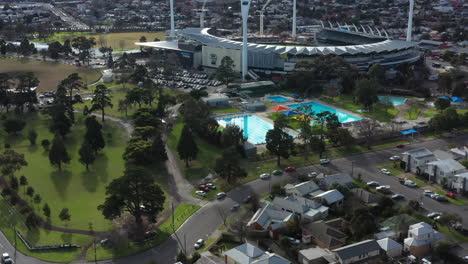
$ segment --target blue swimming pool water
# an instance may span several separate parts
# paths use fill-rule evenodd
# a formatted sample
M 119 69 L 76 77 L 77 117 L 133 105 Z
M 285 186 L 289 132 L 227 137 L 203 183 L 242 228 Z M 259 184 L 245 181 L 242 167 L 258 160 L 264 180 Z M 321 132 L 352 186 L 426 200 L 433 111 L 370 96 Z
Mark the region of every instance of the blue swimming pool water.
M 305 105 L 312 106 L 312 110 L 315 114 L 320 113 L 326 111 L 328 111 L 337 115 L 340 122 L 343 123 L 351 122 L 361 120 L 361 118 L 345 113 L 330 107 L 314 102 L 308 102 L 306 103 L 302 103 L 287 105 L 287 107 L 294 109 L 298 109 L 302 106 Z
M 267 99 L 274 102 L 278 103 L 290 101 L 290 100 L 282 96 L 268 96 Z
M 408 98 L 400 97 L 396 97 L 382 96 L 378 96 L 379 101 L 380 100 L 384 100 L 383 99 L 387 98 L 392 102 L 393 106 L 399 106 L 403 104 L 405 104 L 405 103 L 407 99 Z
M 273 129 L 273 125 L 255 116 L 251 115 L 247 115 L 245 116 L 238 117 L 219 119 L 217 121 L 220 126 L 225 127 L 229 124 L 233 124 L 238 126 L 242 129 L 244 133 L 244 137 L 250 142 L 254 144 L 260 144 L 265 143 L 265 138 L 266 134 L 269 130 Z

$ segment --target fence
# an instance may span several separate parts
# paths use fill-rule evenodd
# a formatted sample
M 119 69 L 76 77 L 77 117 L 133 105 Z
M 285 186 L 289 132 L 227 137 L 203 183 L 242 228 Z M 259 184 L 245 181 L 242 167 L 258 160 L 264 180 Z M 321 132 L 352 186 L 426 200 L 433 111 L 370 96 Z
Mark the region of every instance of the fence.
M 26 246 L 28 250 L 33 251 L 49 250 L 66 249 L 71 249 L 80 248 L 80 246 L 72 244 L 52 245 L 35 247 L 31 246 L 27 240 L 22 236 L 20 232 L 16 231 L 16 234 L 25 245 Z

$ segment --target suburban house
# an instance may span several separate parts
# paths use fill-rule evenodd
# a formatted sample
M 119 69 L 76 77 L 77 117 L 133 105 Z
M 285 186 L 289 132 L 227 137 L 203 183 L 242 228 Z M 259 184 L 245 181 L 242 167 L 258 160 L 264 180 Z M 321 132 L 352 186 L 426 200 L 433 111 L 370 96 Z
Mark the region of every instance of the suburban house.
M 405 171 L 419 174 L 423 172 L 425 167 L 427 166 L 427 163 L 432 162 L 437 160 L 436 156 L 432 152 L 425 148 L 420 148 L 422 149 L 418 149 L 402 153 L 402 160 L 401 160 L 404 166 Z
M 400 256 L 402 253 L 403 246 L 390 238 L 382 238 L 384 239 L 377 240 L 377 242 L 382 250 L 383 251 L 384 251 L 387 256 L 392 258 Z
M 292 195 L 284 198 L 275 197 L 272 203 L 273 209 L 281 210 L 295 214 L 301 218 L 306 220 L 313 221 L 319 220 L 327 217 L 328 215 L 329 208 L 313 200 L 297 196 Z
M 282 264 L 291 264 L 290 261 L 274 253 L 267 252 L 260 249 L 249 243 L 244 243 L 244 244 L 229 250 L 223 253 L 225 261 L 225 263 L 230 264 L 265 264 L 269 263 Z
M 343 205 L 344 197 L 338 190 L 334 189 L 322 193 L 315 196 L 314 200 L 320 201 L 324 204 L 331 207 L 332 206 L 340 207 Z
M 404 239 L 404 250 L 417 257 L 425 256 L 429 254 L 432 246 L 438 241 L 444 238 L 444 235 L 433 229 L 432 226 L 424 222 L 420 222 L 409 226 L 408 237 Z
M 351 190 L 351 191 L 358 199 L 366 204 L 371 204 L 376 203 L 379 201 L 380 197 L 379 195 L 365 190 L 361 188 L 355 188 Z
M 349 188 L 353 188 L 354 186 L 353 179 L 350 174 L 344 173 L 337 173 L 339 174 L 335 174 L 322 177 L 321 178 L 317 177 L 319 181 L 319 185 L 321 189 L 325 190 L 329 190 L 334 183 L 336 183 Z
M 325 221 L 322 220 L 306 224 L 302 226 L 302 241 L 305 243 L 309 243 L 313 242 L 321 248 L 333 249 L 338 248 L 346 244 L 346 239 L 349 237 L 342 231 L 347 224 L 343 219 L 339 218 L 333 220 Z
M 313 181 L 307 181 L 295 185 L 291 184 L 289 184 L 285 185 L 285 190 L 288 195 L 294 195 L 302 197 L 306 197 L 311 196 L 311 197 L 322 192 L 319 188 L 319 186 Z
M 461 147 L 449 149 L 451 150 L 449 151 L 455 155 L 460 156 L 458 157 L 468 158 L 468 146 L 461 146 Z
M 335 262 L 333 255 L 330 250 L 326 249 L 323 249 L 319 247 L 313 247 L 305 249 L 299 251 L 298 254 L 298 259 L 300 264 L 320 264 L 331 263 Z
M 459 193 L 461 193 L 465 191 L 468 191 L 468 172 L 465 172 L 457 174 L 453 177 L 453 181 L 449 185 L 450 188 L 454 189 Z
M 347 264 L 368 261 L 371 259 L 376 258 L 380 256 L 380 247 L 376 240 L 372 239 L 366 240 L 333 250 L 332 251 L 337 261 L 342 264 Z
M 293 212 L 289 212 L 282 210 L 274 209 L 270 202 L 264 207 L 257 210 L 257 211 L 246 225 L 255 230 L 268 230 L 270 237 L 277 238 L 278 234 L 278 230 L 286 226 L 288 221 L 293 220 L 294 216 Z
M 427 165 L 425 172 L 429 175 L 429 179 L 440 184 L 442 178 L 446 178 L 449 185 L 450 186 L 452 182 L 455 175 L 466 171 L 466 168 L 462 164 L 457 161 L 453 159 L 448 159 L 446 160 L 441 160 L 430 162 Z

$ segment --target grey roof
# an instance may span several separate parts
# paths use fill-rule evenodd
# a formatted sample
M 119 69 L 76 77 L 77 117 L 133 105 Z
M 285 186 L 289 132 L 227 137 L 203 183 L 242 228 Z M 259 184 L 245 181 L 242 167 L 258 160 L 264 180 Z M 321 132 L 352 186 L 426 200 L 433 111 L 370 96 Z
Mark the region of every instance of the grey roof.
M 257 260 L 253 261 L 252 264 L 290 264 L 292 263 L 288 260 L 274 253 L 272 253 L 266 252 L 265 255 L 264 255 Z
M 329 255 L 330 255 L 330 251 L 321 248 L 317 246 L 318 247 L 313 247 L 305 249 L 299 251 L 299 255 L 300 254 L 310 261 L 311 260 L 315 260 L 324 256 Z
M 238 262 L 239 263 L 248 264 L 252 263 L 254 259 L 259 257 L 264 254 L 264 251 L 248 243 L 245 243 L 241 245 L 225 252 L 223 254 Z
M 196 261 L 195 264 L 223 264 L 225 263 L 224 260 L 221 259 L 215 256 L 203 256 L 202 254 L 201 258 Z
M 446 172 L 452 172 L 461 171 L 465 169 L 465 168 L 462 164 L 455 160 L 451 159 L 447 159 L 445 160 L 441 160 L 435 161 L 428 163 L 430 165 L 437 166 L 437 169 Z
M 333 250 L 331 251 L 333 252 L 339 256 L 342 260 L 344 260 L 357 256 L 363 255 L 370 252 L 380 250 L 380 247 L 378 243 L 374 239 L 370 239 L 368 240 L 367 240 L 356 243 L 343 247 Z
M 261 225 L 263 229 L 268 228 L 271 224 L 274 229 L 281 227 L 288 221 L 293 217 L 293 214 L 286 211 L 274 209 L 270 203 L 264 207 L 258 210 L 257 211 L 248 223 L 249 226 L 254 223 Z
M 315 196 L 314 198 L 320 198 L 324 199 L 327 203 L 329 205 L 333 204 L 340 201 L 344 199 L 343 193 L 342 195 L 338 190 L 335 189 L 327 191 Z
M 348 236 L 344 233 L 343 233 L 341 228 L 332 226 L 334 220 L 328 221 L 327 222 L 320 220 L 322 221 L 318 221 L 304 225 L 302 229 L 303 232 L 311 234 L 315 239 L 320 241 L 328 247 L 328 248 L 337 246 L 344 245 Z M 344 221 L 341 219 L 334 219 L 337 220 Z
M 254 52 L 266 52 L 280 54 L 286 53 L 293 55 L 323 55 L 330 54 L 345 55 L 366 54 L 378 52 L 389 52 L 407 49 L 417 46 L 419 42 L 410 42 L 399 40 L 391 40 L 387 39 L 380 42 L 360 45 L 336 46 L 323 46 L 319 47 L 303 46 L 294 46 L 272 45 L 248 43 L 248 50 Z M 233 49 L 241 49 L 242 45 L 242 42 L 230 40 L 225 38 L 214 36 L 208 33 L 209 28 L 184 28 L 186 29 L 177 30 L 177 34 L 186 38 L 197 41 L 205 45 Z
M 430 156 L 435 156 L 431 151 L 426 148 L 420 148 L 422 149 L 418 149 L 409 151 L 402 153 L 405 154 L 410 155 L 411 157 L 416 159 L 425 157 Z
M 377 203 L 380 198 L 380 196 L 374 193 L 372 193 L 360 188 L 356 188 L 351 190 L 360 200 L 367 204 L 372 203 Z
M 351 176 L 349 174 L 345 173 L 337 173 L 339 174 L 330 175 L 325 177 L 321 179 L 321 182 L 325 184 L 327 188 L 331 186 L 332 184 L 336 182 L 337 183 L 344 186 L 351 187 L 353 186 L 353 180 Z
M 393 250 L 396 249 L 401 249 L 403 248 L 402 245 L 393 240 L 389 238 L 385 238 L 377 241 L 377 242 L 382 250 L 387 251 Z
M 313 181 L 306 181 L 293 186 L 291 185 L 285 185 L 286 191 L 294 189 L 297 191 L 300 196 L 304 196 L 313 192 L 317 191 L 319 188 L 315 182 Z
M 275 197 L 272 203 L 274 207 L 278 207 L 288 209 L 294 212 L 299 213 L 305 213 L 311 209 L 315 209 L 321 207 L 321 204 L 315 201 L 301 197 L 293 195 L 292 195 L 285 198 Z

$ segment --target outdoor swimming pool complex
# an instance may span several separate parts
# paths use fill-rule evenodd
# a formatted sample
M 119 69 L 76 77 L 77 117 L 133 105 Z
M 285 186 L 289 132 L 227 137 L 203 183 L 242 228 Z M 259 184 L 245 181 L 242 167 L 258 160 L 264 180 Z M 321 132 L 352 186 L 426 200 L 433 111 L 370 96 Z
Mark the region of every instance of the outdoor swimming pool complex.
M 396 97 L 382 96 L 378 96 L 379 101 L 380 100 L 383 100 L 387 98 L 392 102 L 393 106 L 399 106 L 405 104 L 407 98 L 401 97 Z
M 302 103 L 287 105 L 287 107 L 300 111 L 301 106 L 311 106 L 311 111 L 315 112 L 313 113 L 315 114 L 327 111 L 331 113 L 332 113 L 336 114 L 340 122 L 343 123 L 351 122 L 361 120 L 361 118 L 345 113 L 330 107 L 314 102 L 308 102 L 306 103 Z
M 285 97 L 281 96 L 267 96 L 269 97 L 265 97 L 269 100 L 277 103 L 286 102 L 291 101 Z
M 222 119 L 217 119 L 219 126 L 225 127 L 229 124 L 233 124 L 238 126 L 243 130 L 244 136 L 250 143 L 257 144 L 261 144 L 265 143 L 265 138 L 266 134 L 269 130 L 273 129 L 273 124 L 267 122 L 255 116 L 251 115 L 246 115 L 244 116 L 236 116 L 231 118 L 227 117 Z

